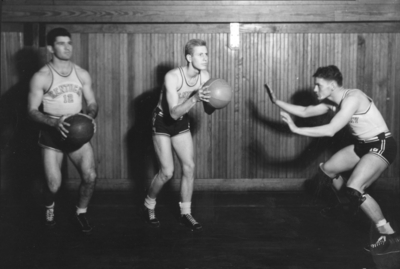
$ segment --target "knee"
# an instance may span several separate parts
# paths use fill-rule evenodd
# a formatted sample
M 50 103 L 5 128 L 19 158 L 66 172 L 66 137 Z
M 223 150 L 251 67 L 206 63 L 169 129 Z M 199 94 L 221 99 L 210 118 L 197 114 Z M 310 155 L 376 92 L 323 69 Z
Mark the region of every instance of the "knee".
M 325 174 L 328 177 L 332 179 L 336 178 L 337 176 L 337 174 L 329 167 L 330 166 L 325 163 L 320 163 L 319 167 L 320 167 L 321 172 Z
M 56 194 L 60 188 L 61 184 L 59 180 L 49 180 L 47 185 L 48 187 L 48 189 L 51 193 Z
M 366 193 L 362 193 L 359 191 L 351 187 L 347 186 L 345 190 L 345 193 L 352 211 L 354 212 L 358 211 L 358 208 L 363 204 L 366 199 Z
M 165 182 L 169 180 L 173 177 L 174 169 L 173 167 L 168 167 L 170 168 L 164 168 L 160 169 L 159 173 L 158 174 L 159 178 L 164 182 Z
M 83 172 L 83 180 L 85 184 L 90 185 L 94 185 L 96 181 L 97 177 L 97 174 L 95 170 L 94 169 L 90 169 L 90 170 L 85 172 L 84 174 Z
M 195 166 L 194 162 L 188 162 L 184 164 L 183 163 L 182 169 L 184 174 L 187 175 L 192 175 L 194 174 Z

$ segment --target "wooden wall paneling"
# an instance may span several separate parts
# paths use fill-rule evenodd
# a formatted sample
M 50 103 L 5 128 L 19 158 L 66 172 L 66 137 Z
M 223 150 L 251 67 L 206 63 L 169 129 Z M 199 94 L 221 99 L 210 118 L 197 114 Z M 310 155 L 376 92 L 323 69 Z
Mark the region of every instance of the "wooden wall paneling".
M 241 153 L 243 149 L 243 142 L 244 138 L 243 133 L 243 126 L 242 117 L 243 113 L 242 109 L 243 105 L 243 100 L 245 96 L 243 85 L 243 72 L 245 69 L 243 58 L 245 54 L 244 50 L 246 46 L 245 42 L 240 42 L 240 49 L 237 56 L 237 67 L 236 65 L 237 70 L 235 79 L 237 91 L 235 91 L 236 107 L 234 121 L 236 124 L 234 132 L 234 139 L 235 143 L 234 148 L 235 148 L 234 157 L 234 169 L 233 178 L 243 178 L 242 171 L 242 162 Z M 242 40 L 245 40 L 245 36 L 242 34 Z
M 251 64 L 253 59 L 251 53 L 253 51 L 251 37 L 252 39 L 252 34 L 243 34 L 243 48 L 244 52 L 243 57 L 243 67 L 242 80 L 243 78 L 242 87 L 243 97 L 241 101 L 241 113 L 242 131 L 243 135 L 241 141 L 241 160 L 242 166 L 241 177 L 245 177 L 249 174 L 248 167 L 248 159 L 245 153 L 246 152 L 246 148 L 249 143 L 249 133 L 251 126 L 249 118 L 248 110 L 246 108 L 246 102 L 250 99 L 251 89 L 251 80 L 252 66 Z
M 129 71 L 128 65 L 133 65 L 130 57 L 129 56 L 129 52 L 132 48 L 129 47 L 128 34 L 124 33 L 117 36 L 119 42 L 117 45 L 119 48 L 119 54 L 115 56 L 117 59 L 119 55 L 119 69 L 120 70 L 119 79 L 120 77 L 119 86 L 119 111 L 120 117 L 118 122 L 120 127 L 121 131 L 119 135 L 119 140 L 121 141 L 120 148 L 116 150 L 119 152 L 120 164 L 120 173 L 122 179 L 127 179 L 129 176 L 129 162 L 132 161 L 129 157 L 128 153 L 130 149 L 128 142 L 129 137 L 128 137 L 131 125 L 129 123 L 131 113 L 131 109 L 130 104 L 131 103 L 129 82 L 127 78 L 133 75 Z
M 267 17 L 269 22 L 329 22 L 341 21 L 345 22 L 354 21 L 398 21 L 400 17 L 400 4 L 396 2 L 389 2 L 379 3 L 378 1 L 371 3 L 351 1 L 300 1 L 296 2 L 278 1 L 161 1 L 124 1 L 120 2 L 112 1 L 79 1 L 47 2 L 43 4 L 39 2 L 17 2 L 18 4 L 8 1 L 3 3 L 2 18 L 4 22 L 65 22 L 74 23 L 78 22 L 85 23 L 95 22 L 102 23 L 144 23 L 151 22 L 155 23 L 176 22 L 264 22 Z
M 1 82 L 0 95 L 1 105 L 9 105 L 10 99 L 12 103 L 13 96 L 15 93 L 16 89 L 14 89 L 14 93 L 9 92 L 18 82 L 18 74 L 15 62 L 16 53 L 22 49 L 23 49 L 24 41 L 23 30 L 22 25 L 12 25 L 4 28 L 6 28 L 4 32 L 2 30 L 0 43 L 1 49 Z M 15 174 L 15 155 L 15 148 L 13 148 L 13 138 L 15 134 L 15 128 L 16 130 L 14 119 L 12 119 L 14 111 L 8 111 L 11 113 L 0 115 L 2 124 L 4 124 L 1 129 L 0 162 L 1 167 L 0 170 L 0 187 L 3 189 L 10 185 L 14 181 L 19 179 L 13 178 Z
M 248 146 L 248 154 L 253 175 L 253 178 L 261 177 L 264 169 L 263 169 L 257 165 L 260 158 L 261 157 L 255 154 L 254 149 L 256 145 L 260 145 L 260 150 L 263 146 L 262 139 L 263 135 L 260 123 L 259 122 L 252 112 L 252 106 L 258 109 L 261 113 L 265 113 L 265 104 L 263 101 L 263 90 L 262 81 L 266 79 L 265 74 L 265 62 L 266 58 L 265 51 L 265 35 L 261 33 L 256 34 L 258 44 L 256 50 L 256 56 L 257 54 L 255 70 L 257 74 L 256 77 L 263 78 L 260 80 L 256 80 L 256 82 L 254 90 L 255 94 L 255 99 L 249 100 L 249 104 L 247 107 L 250 117 L 253 122 L 253 141 L 250 142 Z
M 228 57 L 227 68 L 228 76 L 227 78 L 232 88 L 232 99 L 227 109 L 227 128 L 228 132 L 227 141 L 227 171 L 226 178 L 234 178 L 235 172 L 235 146 L 237 142 L 235 139 L 236 137 L 237 121 L 230 119 L 236 119 L 236 113 L 238 104 L 238 100 L 237 96 L 239 91 L 238 80 L 238 64 L 239 60 L 238 58 L 239 54 L 238 50 L 228 49 Z M 226 40 L 229 41 L 229 38 Z
M 392 56 L 395 61 L 395 65 L 393 62 L 393 69 L 391 69 L 393 75 L 394 85 L 391 89 L 393 96 L 392 101 L 394 105 L 394 110 L 391 114 L 391 127 L 393 131 L 396 141 L 400 141 L 399 121 L 398 116 L 399 112 L 400 96 L 400 56 L 398 52 L 400 51 L 400 34 L 395 34 L 395 44 L 393 47 L 393 52 Z M 390 168 L 392 173 L 390 175 L 398 178 L 400 173 L 399 169 L 400 165 L 400 157 L 397 157 L 394 163 Z M 396 190 L 399 191 L 399 186 Z
M 400 136 L 399 133 L 399 128 L 398 109 L 397 109 L 400 102 L 399 95 L 400 89 L 399 85 L 400 79 L 400 59 L 399 55 L 400 47 L 400 34 L 390 36 L 389 40 L 388 71 L 388 77 L 389 75 L 388 83 L 387 106 L 386 111 L 387 115 L 386 117 L 387 123 L 396 141 L 399 141 Z M 399 170 L 400 159 L 398 156 L 393 164 L 389 167 L 388 172 L 389 177 L 395 177 Z M 399 184 L 397 184 L 397 191 L 399 191 Z
M 365 73 L 363 78 L 364 80 L 363 87 L 362 89 L 367 95 L 372 96 L 373 88 L 373 55 L 375 54 L 373 44 L 373 42 L 375 34 L 369 34 L 371 35 L 366 35 L 365 44 L 366 48 L 365 69 Z
M 1 94 L 3 94 L 13 85 L 17 82 L 17 75 L 14 62 L 13 60 L 16 53 L 23 48 L 24 40 L 22 32 L 8 32 L 1 32 L 1 63 L 2 61 L 1 68 Z
M 320 65 L 335 64 L 343 71 L 345 85 L 360 88 L 373 98 L 396 136 L 398 125 L 398 110 L 394 101 L 399 99 L 398 92 L 395 88 L 398 83 L 399 57 L 396 53 L 399 49 L 399 33 L 376 33 L 371 24 L 363 24 L 366 32 L 351 33 L 338 27 L 336 32 L 330 27 L 325 27 L 321 33 L 297 32 L 279 25 L 275 30 L 269 26 L 255 27 L 240 27 L 246 30 L 241 36 L 241 46 L 239 50 L 228 49 L 228 34 L 223 27 L 209 26 L 217 32 L 207 33 L 207 26 L 182 25 L 176 28 L 183 33 L 168 33 L 168 27 L 157 26 L 160 32 L 146 33 L 151 27 L 118 27 L 114 25 L 112 29 L 118 29 L 112 34 L 106 26 L 106 33 L 101 32 L 101 28 L 89 26 L 72 28 L 84 31 L 72 33 L 75 46 L 74 61 L 90 72 L 101 109 L 97 120 L 98 131 L 93 141 L 97 159 L 100 185 L 116 182 L 130 186 L 138 180 L 150 180 L 156 172 L 157 163 L 150 156 L 142 179 L 134 179 L 136 168 L 132 164 L 129 132 L 137 119 L 134 102 L 139 97 L 150 93 L 160 86 L 157 74 L 159 67 L 184 65 L 183 45 L 191 38 L 202 38 L 208 42 L 210 58 L 209 69 L 212 77 L 220 77 L 227 80 L 233 87 L 233 98 L 229 106 L 208 117 L 199 103 L 190 113 L 197 122 L 194 136 L 196 171 L 196 188 L 202 188 L 208 184 L 225 183 L 217 188 L 229 188 L 233 182 L 260 179 L 267 187 L 270 181 L 282 187 L 298 178 L 305 178 L 315 173 L 318 163 L 330 157 L 328 151 L 318 155 L 316 147 L 312 148 L 304 167 L 289 166 L 286 162 L 295 159 L 314 139 L 277 131 L 265 123 L 254 119 L 248 103 L 253 103 L 263 117 L 275 123 L 282 123 L 278 108 L 271 104 L 262 84 L 267 81 L 279 98 L 288 102 L 298 90 L 313 90 L 312 75 Z M 181 177 L 181 166 L 175 155 L 175 175 L 172 184 L 175 189 Z M 393 164 L 382 177 L 398 177 L 399 170 Z M 78 176 L 74 168 L 69 167 L 68 174 L 73 184 L 79 184 Z M 252 156 L 252 144 L 257 146 L 256 155 Z M 8 42 L 19 40 L 14 35 Z M 2 76 L 9 75 L 2 69 Z M 295 29 L 306 29 L 295 25 Z M 359 27 L 348 26 L 354 30 Z M 279 178 L 283 181 L 272 181 Z M 133 29 L 143 31 L 137 33 Z M 2 38 L 2 52 L 4 47 Z

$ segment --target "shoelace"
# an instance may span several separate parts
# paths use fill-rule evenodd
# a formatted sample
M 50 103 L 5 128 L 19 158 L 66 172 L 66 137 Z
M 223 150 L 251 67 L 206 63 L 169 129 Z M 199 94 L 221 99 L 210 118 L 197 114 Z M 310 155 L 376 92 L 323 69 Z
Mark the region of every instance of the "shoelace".
M 153 209 L 148 209 L 149 217 L 149 219 L 155 219 L 156 218 L 155 215 L 155 210 Z
M 381 236 L 376 243 L 371 245 L 372 248 L 375 248 L 379 246 L 384 244 L 386 241 L 386 236 Z
M 46 214 L 46 218 L 48 221 L 52 221 L 54 218 L 54 210 L 52 209 L 47 209 Z
M 82 227 L 89 227 L 88 221 L 87 220 L 84 215 L 85 214 L 79 214 L 78 213 L 77 218 L 79 222 Z
M 190 214 L 187 214 L 185 215 L 188 220 L 194 225 L 198 223 L 197 222 Z

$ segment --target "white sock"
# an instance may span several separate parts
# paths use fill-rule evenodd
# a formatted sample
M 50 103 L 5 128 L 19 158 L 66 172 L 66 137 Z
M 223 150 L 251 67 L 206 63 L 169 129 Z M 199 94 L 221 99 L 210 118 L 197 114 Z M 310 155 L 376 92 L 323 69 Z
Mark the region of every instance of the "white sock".
M 146 208 L 154 210 L 156 205 L 156 201 L 155 197 L 154 199 L 150 197 L 147 194 L 147 198 L 146 196 L 144 204 Z
M 180 215 L 191 214 L 191 202 L 179 202 L 180 209 L 181 213 L 182 214 Z
M 378 228 L 385 225 L 387 223 L 386 219 L 381 219 L 383 220 L 378 221 L 378 223 L 376 223 L 376 227 Z
M 76 215 L 77 213 L 77 215 L 86 213 L 87 212 L 87 208 L 81 208 L 77 207 Z
M 54 201 L 50 206 L 44 206 L 48 209 L 54 209 L 55 203 Z

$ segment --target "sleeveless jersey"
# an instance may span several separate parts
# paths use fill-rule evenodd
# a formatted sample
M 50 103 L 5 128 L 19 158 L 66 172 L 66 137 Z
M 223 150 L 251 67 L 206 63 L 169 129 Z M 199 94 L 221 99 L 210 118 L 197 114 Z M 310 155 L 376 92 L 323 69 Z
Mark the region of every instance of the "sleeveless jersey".
M 79 113 L 82 109 L 82 89 L 83 85 L 79 79 L 76 73 L 75 66 L 72 64 L 71 72 L 67 75 L 62 75 L 57 72 L 49 63 L 48 65 L 50 70 L 52 74 L 52 82 L 48 90 L 44 93 L 43 100 L 43 111 L 48 114 L 55 116 L 60 116 L 68 114 L 74 114 Z
M 390 131 L 389 130 L 381 114 L 375 105 L 372 99 L 363 93 L 367 97 L 370 102 L 370 104 L 366 111 L 357 113 L 353 115 L 349 123 L 349 126 L 353 135 L 359 139 L 363 139 L 362 140 L 374 137 L 381 133 Z M 347 90 L 342 98 L 342 102 L 346 98 L 350 90 Z
M 193 85 L 190 85 L 187 81 L 183 71 L 182 67 L 178 68 L 182 77 L 182 83 L 179 89 L 177 90 L 179 98 L 178 104 L 181 104 L 190 97 L 192 96 L 193 92 L 198 90 L 200 88 L 201 84 L 201 72 L 200 72 L 196 81 Z M 163 113 L 169 115 L 169 109 L 168 104 L 166 98 L 166 92 L 165 83 L 162 88 L 159 101 L 157 107 L 160 108 Z

